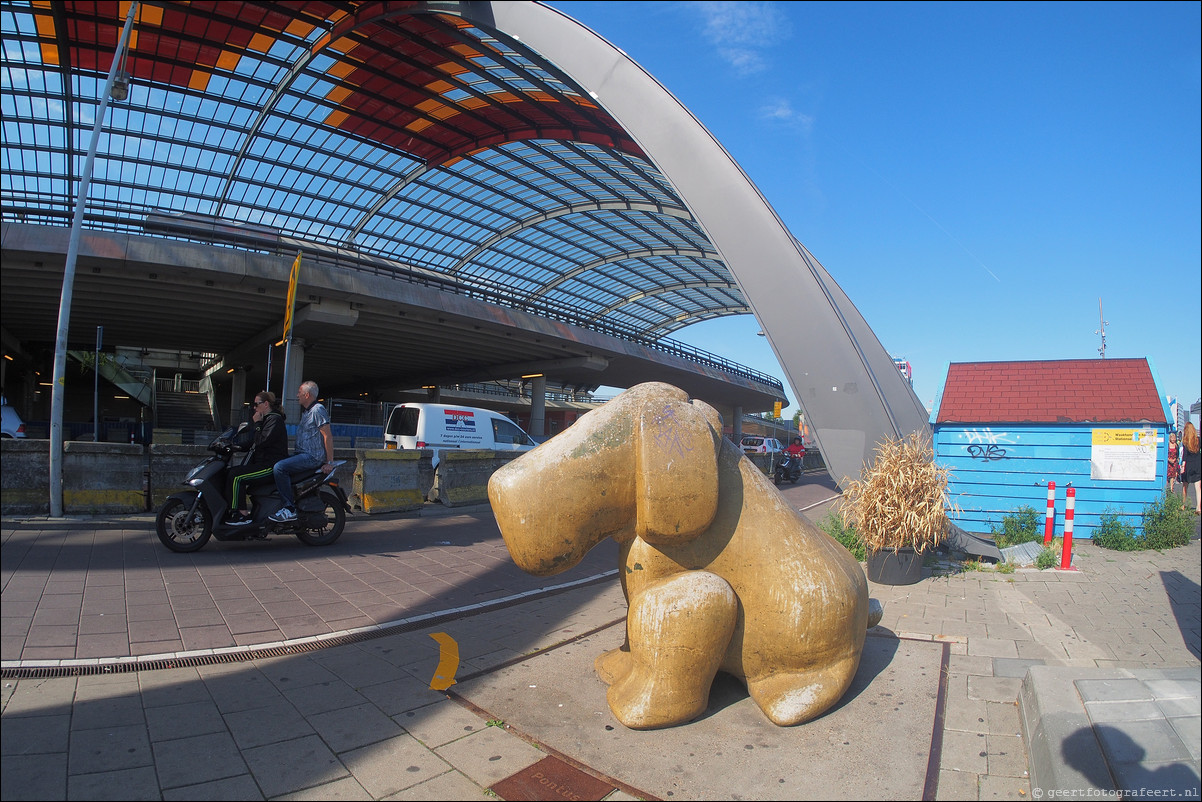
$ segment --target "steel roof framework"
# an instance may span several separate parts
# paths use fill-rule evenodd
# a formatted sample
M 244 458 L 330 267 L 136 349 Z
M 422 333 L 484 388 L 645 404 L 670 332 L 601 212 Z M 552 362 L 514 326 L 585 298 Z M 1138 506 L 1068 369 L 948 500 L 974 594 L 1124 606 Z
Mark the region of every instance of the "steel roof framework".
M 183 214 L 237 223 L 438 273 L 463 285 L 568 310 L 582 326 L 607 325 L 651 341 L 698 320 L 751 311 L 727 268 L 682 199 L 629 136 L 585 91 L 517 41 L 415 2 L 301 2 L 270 4 L 224 1 L 140 4 L 125 69 L 131 74 L 129 99 L 112 105 L 93 176 L 86 227 L 142 234 L 147 217 Z M 62 225 L 71 215 L 83 149 L 128 3 L 103 1 L 8 3 L 0 12 L 4 36 L 2 203 L 4 219 Z

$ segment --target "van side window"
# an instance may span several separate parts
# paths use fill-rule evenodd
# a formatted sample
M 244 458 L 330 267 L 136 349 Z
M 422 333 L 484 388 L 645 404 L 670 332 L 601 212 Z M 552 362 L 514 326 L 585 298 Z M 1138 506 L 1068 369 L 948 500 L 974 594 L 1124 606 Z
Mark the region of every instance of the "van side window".
M 503 419 L 493 418 L 492 423 L 494 432 L 494 436 L 496 444 L 531 445 L 526 435 L 519 427 L 512 423 Z
M 420 411 L 416 408 L 399 407 L 392 410 L 386 428 L 386 434 L 410 437 L 416 436 Z

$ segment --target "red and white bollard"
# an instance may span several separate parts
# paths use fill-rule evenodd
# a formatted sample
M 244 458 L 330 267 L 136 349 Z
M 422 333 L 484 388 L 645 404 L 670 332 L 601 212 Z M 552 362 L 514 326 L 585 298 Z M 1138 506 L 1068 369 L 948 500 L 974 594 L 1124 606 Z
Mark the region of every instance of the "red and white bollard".
M 1068 486 L 1066 493 L 1066 506 L 1061 564 L 1061 570 L 1073 570 L 1071 563 L 1072 555 L 1072 539 L 1075 498 L 1076 493 L 1075 488 Z
M 1048 481 L 1048 487 L 1047 502 L 1045 523 L 1044 546 L 1046 547 L 1050 545 L 1053 539 L 1054 525 L 1055 489 L 1056 486 L 1054 481 Z

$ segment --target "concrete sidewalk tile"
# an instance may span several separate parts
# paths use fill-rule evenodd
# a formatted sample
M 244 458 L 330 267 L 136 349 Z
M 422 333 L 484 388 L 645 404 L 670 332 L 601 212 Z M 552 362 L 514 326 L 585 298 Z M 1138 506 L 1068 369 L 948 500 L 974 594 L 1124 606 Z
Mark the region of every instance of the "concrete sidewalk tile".
M 477 784 L 487 787 L 543 759 L 546 754 L 515 735 L 508 732 L 502 727 L 486 727 L 481 730 L 437 748 L 435 752 Z
M 396 722 L 428 748 L 433 749 L 485 728 L 485 723 L 480 718 L 444 696 L 439 702 L 409 711 L 393 717 Z
M 232 670 L 217 672 L 213 670 L 216 666 L 201 666 L 200 670 L 206 689 L 223 714 L 262 707 L 276 703 L 281 697 L 280 692 L 260 673 L 252 668 L 247 668 L 246 664 L 233 664 L 222 667 Z
M 243 775 L 248 771 L 237 746 L 227 732 L 218 732 L 164 741 L 155 742 L 153 748 L 159 783 L 163 789 L 182 787 Z
M 352 777 L 345 777 L 325 784 L 283 795 L 277 798 L 289 802 L 293 801 L 314 800 L 321 802 L 328 800 L 371 800 L 375 798 Z
M 1175 716 L 1168 719 L 1169 723 L 1175 730 L 1191 759 L 1196 761 L 1202 758 L 1202 718 L 1198 715 L 1190 716 Z
M 109 726 L 93 729 L 73 729 L 68 753 L 70 774 L 90 774 L 153 765 L 153 758 L 145 724 L 123 726 Z
M 49 626 L 39 625 L 35 622 L 30 628 L 25 639 L 26 648 L 37 648 L 43 650 L 57 648 L 68 647 L 73 656 L 75 642 L 78 636 L 77 626 Z
M 4 719 L 28 715 L 37 716 L 69 712 L 77 691 L 77 678 L 70 677 L 60 678 L 30 678 L 16 681 L 8 694 L 3 711 Z
M 131 656 L 173 653 L 183 651 L 183 642 L 175 638 L 175 640 L 155 640 L 136 642 L 131 641 L 130 648 Z
M 334 681 L 337 676 L 313 660 L 311 655 L 300 657 L 293 655 L 262 658 L 253 661 L 256 668 L 276 687 L 281 690 L 289 690 Z
M 352 647 L 328 650 L 314 654 L 311 660 L 352 685 L 360 688 L 394 680 L 400 676 L 396 665 L 365 651 Z
M 67 752 L 58 753 L 27 755 L 18 760 L 14 759 L 0 760 L 0 781 L 5 799 L 46 800 L 67 799 Z
M 1032 793 L 1029 778 L 1024 777 L 996 776 L 987 775 L 981 778 L 977 799 L 984 800 L 1002 800 L 1031 799 Z
M 1091 702 L 1153 700 L 1153 694 L 1140 678 L 1129 677 L 1117 677 L 1104 679 L 1077 679 L 1074 683 L 1078 693 L 1087 706 Z
M 1022 680 L 1021 678 L 1006 677 L 984 677 L 971 674 L 968 678 L 968 697 L 974 699 L 979 699 L 990 702 L 1012 702 L 1017 699 Z
M 79 623 L 79 634 L 106 634 L 119 633 L 125 635 L 128 631 L 128 622 L 123 604 L 116 609 L 106 611 L 90 610 L 86 609 L 81 613 Z
M 71 774 L 67 779 L 67 799 L 106 800 L 156 800 L 161 799 L 160 789 L 154 769 L 150 767 L 140 767 L 79 775 Z
M 207 734 L 227 732 L 226 724 L 215 704 L 210 700 L 180 703 L 176 705 L 152 707 L 145 710 L 149 733 L 152 743 Z
M 1168 762 L 1142 761 L 1138 763 L 1131 763 L 1112 765 L 1117 785 L 1122 789 L 1132 791 L 1131 798 L 1198 798 L 1200 775 L 1198 761 L 1186 762 L 1178 761 Z
M 89 699 L 76 702 L 72 708 L 72 730 L 87 730 L 108 727 L 145 726 L 145 717 L 140 698 L 134 694 L 105 699 Z
M 269 704 L 239 711 L 227 713 L 222 718 L 240 749 L 247 749 L 286 740 L 313 733 L 313 727 L 292 705 L 282 698 L 276 697 Z
M 212 800 L 263 800 L 264 798 L 258 786 L 250 774 L 246 773 L 242 775 L 174 789 L 164 789 L 162 799 L 167 800 L 194 800 L 198 802 L 212 802 Z
M 317 735 L 307 735 L 299 738 L 245 750 L 242 755 L 266 798 L 272 798 L 328 783 L 350 775 L 348 771 Z
M 1009 657 L 1014 658 L 1018 656 L 1017 649 L 1014 640 L 996 640 L 988 638 L 984 639 L 969 640 L 969 654 L 974 656 L 991 657 Z
M 382 742 L 341 753 L 339 758 L 359 783 L 376 799 L 381 799 L 434 778 L 451 770 L 451 766 L 408 734 L 401 734 Z
M 70 725 L 70 713 L 65 711 L 59 714 L 13 717 L 5 716 L 0 732 L 0 755 L 5 758 L 20 757 L 37 754 L 67 753 L 69 745 Z
M 1021 720 L 1018 703 L 1014 700 L 1009 702 L 985 702 L 987 729 L 987 733 L 1001 735 L 1016 735 L 1021 736 Z
M 1189 759 L 1190 755 L 1174 729 L 1165 719 L 1146 721 L 1120 721 L 1094 724 L 1093 729 L 1110 764 L 1135 762 L 1166 761 Z
M 103 634 L 80 634 L 77 640 L 76 649 L 76 657 L 80 659 L 119 657 L 130 656 L 130 646 L 127 634 L 123 627 L 121 633 Z
M 302 688 L 291 688 L 282 690 L 283 694 L 298 710 L 302 715 L 309 716 L 333 710 L 365 704 L 368 700 L 354 688 L 339 678 Z
M 161 706 L 170 706 L 193 702 L 210 702 L 211 698 L 196 668 L 186 667 L 175 668 L 137 671 L 136 675 L 144 707 L 148 709 Z
M 1155 703 L 1166 717 L 1179 717 L 1198 716 L 1202 711 L 1202 697 L 1196 695 L 1191 697 L 1162 699 L 1158 698 Z
M 1092 723 L 1101 723 L 1147 720 L 1164 717 L 1162 712 L 1153 701 L 1145 700 L 1118 700 L 1103 702 L 1087 702 L 1084 707 Z
M 993 663 L 994 669 L 993 674 L 997 677 L 1006 677 L 1022 679 L 1032 665 L 1044 665 L 1043 660 L 1020 658 L 994 658 Z
M 979 777 L 976 773 L 941 769 L 939 773 L 935 798 L 936 802 L 960 802 L 964 800 L 976 800 L 978 796 Z
M 187 651 L 194 650 L 230 647 L 237 645 L 227 627 L 222 623 L 218 625 L 202 626 L 187 628 L 179 627 L 179 635 Z
M 341 708 L 310 716 L 308 722 L 336 754 L 389 739 L 404 734 L 404 730 L 390 718 L 369 702 L 355 707 Z
M 986 774 L 988 767 L 986 733 L 953 731 L 944 731 L 943 746 L 940 765 L 941 769 L 979 774 Z
M 456 770 L 451 770 L 436 777 L 392 795 L 388 799 L 400 802 L 443 802 L 447 800 L 475 800 L 486 796 L 484 788 L 473 782 Z
M 1028 771 L 1028 763 L 1025 746 L 1020 735 L 1007 735 L 989 734 L 986 738 L 987 760 L 988 769 L 987 774 L 994 777 L 1001 776 L 1026 778 Z
M 217 625 L 226 626 L 225 618 L 215 604 L 210 603 L 206 605 L 175 610 L 175 620 L 180 629 L 191 628 L 198 628 Z
M 428 682 L 399 671 L 399 677 L 392 681 L 365 686 L 359 689 L 361 694 L 388 716 L 394 717 L 402 713 L 442 701 L 446 698 L 442 692 L 431 689 Z

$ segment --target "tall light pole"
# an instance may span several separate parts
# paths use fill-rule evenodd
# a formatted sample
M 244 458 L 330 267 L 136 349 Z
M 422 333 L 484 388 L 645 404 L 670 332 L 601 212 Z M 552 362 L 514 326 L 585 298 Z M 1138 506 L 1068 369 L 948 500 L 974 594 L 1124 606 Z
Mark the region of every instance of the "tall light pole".
M 139 3 L 135 0 L 130 5 L 109 73 L 93 128 L 89 150 L 81 176 L 64 270 L 53 370 L 49 465 L 50 513 L 51 517 L 61 517 L 63 513 L 63 466 L 62 462 L 63 444 L 63 415 L 66 357 L 74 279 L 84 212 L 100 134 L 110 98 L 121 66 Z

